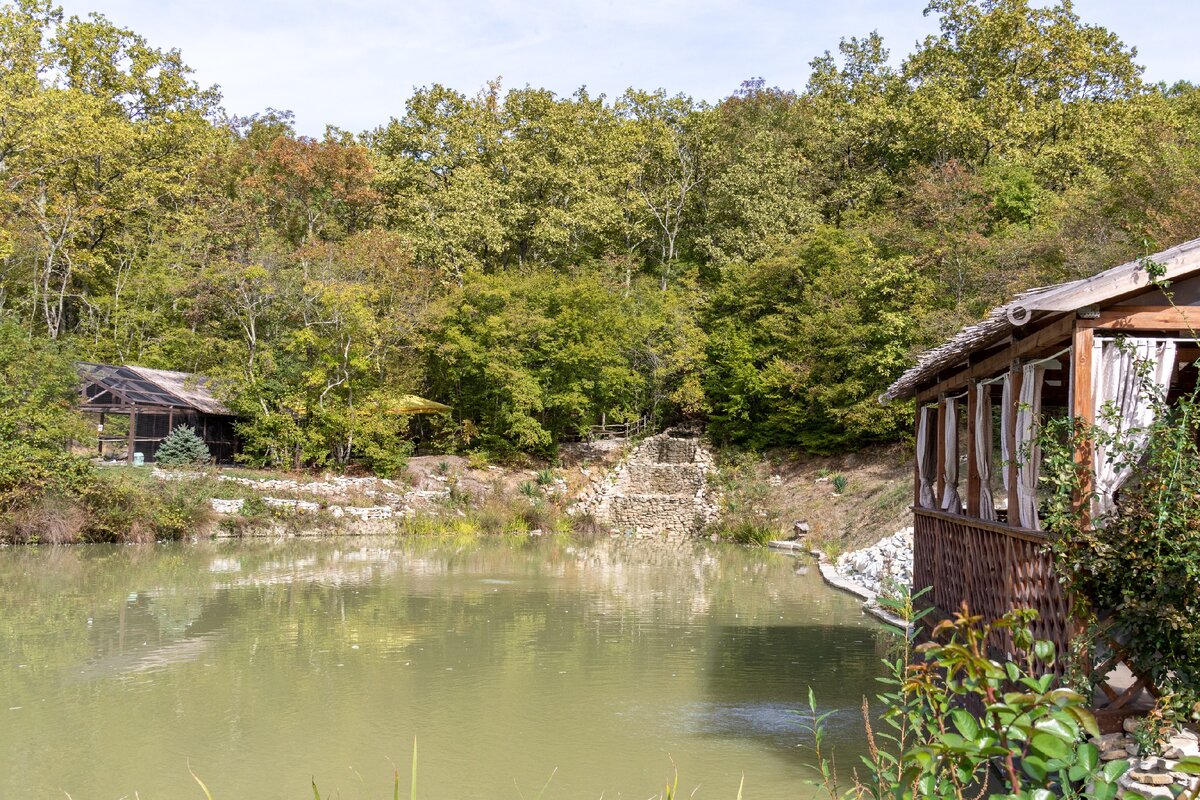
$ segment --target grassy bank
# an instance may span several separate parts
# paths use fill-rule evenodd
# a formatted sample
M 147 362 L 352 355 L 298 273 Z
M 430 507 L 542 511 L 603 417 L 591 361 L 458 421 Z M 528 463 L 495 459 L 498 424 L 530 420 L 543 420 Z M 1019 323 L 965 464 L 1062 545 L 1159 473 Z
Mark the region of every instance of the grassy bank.
M 861 450 L 837 456 L 818 457 L 787 450 L 772 450 L 764 454 L 728 449 L 718 452 L 717 469 L 711 479 L 723 495 L 721 516 L 709 532 L 748 544 L 765 544 L 768 540 L 792 538 L 795 522 L 807 522 L 809 529 L 808 542 L 831 555 L 868 545 L 911 523 L 908 509 L 911 502 L 911 454 L 900 444 Z
M 210 532 L 216 518 L 209 503 L 211 479 L 203 477 L 182 481 L 160 481 L 151 477 L 150 469 L 94 469 L 70 491 L 49 492 L 0 516 L 0 541 L 21 544 L 66 544 L 82 542 L 146 542 L 177 539 Z

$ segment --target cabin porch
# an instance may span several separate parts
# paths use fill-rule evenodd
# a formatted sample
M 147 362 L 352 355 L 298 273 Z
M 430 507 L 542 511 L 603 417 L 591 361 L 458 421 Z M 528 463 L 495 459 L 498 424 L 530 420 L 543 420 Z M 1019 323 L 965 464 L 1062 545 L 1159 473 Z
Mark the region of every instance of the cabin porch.
M 1196 389 L 1200 348 L 1193 331 L 1200 330 L 1200 260 L 1195 242 L 1160 255 L 1170 278 L 1176 279 L 1169 296 L 1150 280 L 1139 261 L 1076 283 L 1029 292 L 929 353 L 890 389 L 887 397 L 915 399 L 917 407 L 914 471 L 914 592 L 929 587 L 922 599 L 934 622 L 948 617 L 963 606 L 991 621 L 1014 607 L 1038 610 L 1035 637 L 1052 641 L 1060 654 L 1071 654 L 1078 629 L 1070 601 L 1058 578 L 1040 517 L 1046 492 L 1039 492 L 1039 454 L 1035 439 L 1039 419 L 1065 417 L 1096 423 L 1098 409 L 1107 402 L 1128 403 L 1128 362 L 1144 356 L 1154 364 L 1154 377 L 1170 399 Z M 1116 730 L 1123 719 L 1153 704 L 1153 688 L 1125 668 L 1116 645 L 1096 656 L 1095 674 L 1100 674 L 1095 702 L 1102 728 Z M 1098 485 L 1087 511 L 1097 515 L 1112 509 L 1121 480 L 1104 471 L 1104 455 L 1077 451 L 1076 460 Z M 999 632 L 989 644 L 998 657 L 1014 654 L 1013 643 Z M 1117 351 L 1132 347 L 1138 351 L 1122 365 Z M 1113 398 L 1114 384 L 1125 392 Z

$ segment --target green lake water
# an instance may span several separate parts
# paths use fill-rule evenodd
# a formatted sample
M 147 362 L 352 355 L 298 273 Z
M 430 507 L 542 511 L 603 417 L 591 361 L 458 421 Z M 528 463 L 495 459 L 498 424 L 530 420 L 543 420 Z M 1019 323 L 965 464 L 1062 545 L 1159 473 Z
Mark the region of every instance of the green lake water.
M 417 739 L 419 796 L 431 800 L 533 800 L 550 778 L 544 798 L 644 800 L 660 791 L 677 766 L 683 796 L 732 800 L 744 773 L 746 800 L 811 797 L 802 713 L 811 685 L 823 710 L 834 709 L 830 740 L 847 767 L 862 747 L 861 700 L 875 685 L 891 635 L 862 614 L 854 598 L 830 589 L 792 558 L 770 552 L 704 543 L 681 551 L 617 538 L 586 544 L 567 541 L 295 540 L 0 550 L 0 799 L 19 800 L 204 799 L 188 768 L 204 779 L 216 800 L 306 800 L 314 777 L 324 797 L 390 799 L 393 769 L 399 769 L 406 798 L 413 741 Z

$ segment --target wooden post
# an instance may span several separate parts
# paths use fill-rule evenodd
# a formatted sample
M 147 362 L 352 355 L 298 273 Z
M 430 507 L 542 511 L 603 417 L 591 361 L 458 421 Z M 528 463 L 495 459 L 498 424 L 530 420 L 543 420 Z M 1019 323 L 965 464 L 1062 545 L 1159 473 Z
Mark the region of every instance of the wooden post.
M 98 456 L 103 458 L 104 444 L 104 429 L 106 418 L 106 414 L 102 411 L 99 416 L 98 441 Z
M 134 453 L 136 446 L 136 433 L 137 413 L 136 408 L 131 408 L 129 418 L 128 448 L 127 459 L 127 464 L 133 464 L 134 458 Z
M 981 481 L 977 463 L 976 432 L 976 415 L 979 402 L 980 385 L 977 379 L 972 379 L 968 384 L 966 433 L 967 439 L 967 488 L 966 509 L 969 516 L 978 518 L 980 514 L 980 491 Z
M 916 406 L 916 415 L 914 427 L 914 451 L 913 472 L 914 476 L 913 487 L 913 508 L 921 508 L 920 491 L 921 479 L 920 460 L 923 455 L 920 451 L 920 433 L 923 410 L 922 404 L 918 403 Z
M 946 418 L 944 399 L 946 393 L 941 393 L 938 398 L 937 419 L 937 439 L 936 443 L 937 461 L 937 468 L 935 502 L 935 508 L 940 509 L 945 487 L 945 466 L 948 455 L 945 448 L 945 437 L 946 425 L 950 422 Z
M 1023 379 L 1020 361 L 1013 361 L 1011 366 L 1010 389 L 1010 403 L 1001 412 L 1007 416 L 1009 434 L 1008 445 L 1010 456 L 1010 463 L 1005 467 L 1008 471 L 1008 524 L 1015 526 L 1020 525 L 1018 484 L 1020 479 L 1018 465 L 1021 456 L 1019 450 L 1021 444 L 1017 438 L 1016 431 L 1017 410 L 1020 404 L 1020 396 Z
M 1093 357 L 1094 331 L 1090 328 L 1083 328 L 1076 326 L 1073 336 L 1072 371 L 1070 378 L 1072 382 L 1072 414 L 1078 425 L 1091 426 L 1095 420 L 1095 401 L 1093 381 Z M 1075 449 L 1075 463 L 1080 472 L 1080 491 L 1075 499 L 1084 525 L 1088 525 L 1090 509 L 1084 499 L 1091 493 L 1093 471 L 1091 442 L 1083 442 Z

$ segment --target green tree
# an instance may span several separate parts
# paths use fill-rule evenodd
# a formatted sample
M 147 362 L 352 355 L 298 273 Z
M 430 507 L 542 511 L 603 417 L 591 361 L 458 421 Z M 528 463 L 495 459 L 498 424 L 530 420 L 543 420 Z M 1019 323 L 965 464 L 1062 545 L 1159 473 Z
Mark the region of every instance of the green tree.
M 156 463 L 166 466 L 194 466 L 207 464 L 212 457 L 207 445 L 192 427 L 184 425 L 174 428 L 160 444 L 155 454 Z
M 85 424 L 74 408 L 78 378 L 69 355 L 61 346 L 33 337 L 12 321 L 0 319 L 0 510 L 9 511 L 29 503 L 48 493 L 66 494 L 77 490 L 91 473 L 87 460 L 71 454 L 68 449 L 71 442 L 84 439 L 87 432 Z

